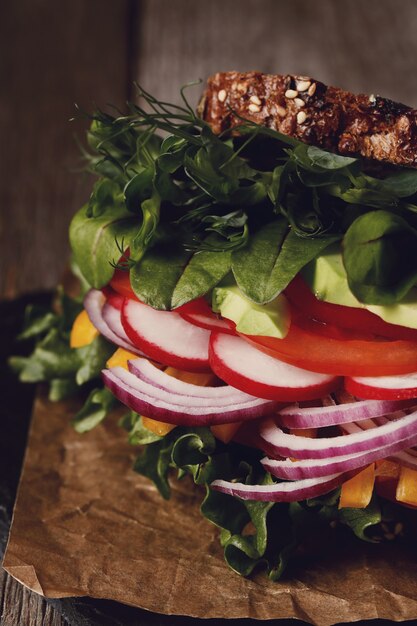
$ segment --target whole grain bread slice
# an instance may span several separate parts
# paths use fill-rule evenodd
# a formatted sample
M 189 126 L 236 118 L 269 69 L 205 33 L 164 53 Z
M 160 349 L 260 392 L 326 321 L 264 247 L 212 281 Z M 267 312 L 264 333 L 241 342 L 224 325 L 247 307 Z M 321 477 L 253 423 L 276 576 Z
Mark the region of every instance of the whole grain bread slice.
M 289 75 L 271 75 L 253 71 L 246 73 L 233 72 L 217 73 L 208 79 L 206 89 L 199 106 L 199 112 L 202 118 L 208 122 L 216 133 L 233 128 L 241 123 L 243 118 L 274 129 L 307 143 L 344 155 L 358 156 L 402 166 L 417 167 L 417 111 L 405 105 L 374 95 L 354 94 L 335 87 L 328 86 L 310 77 Z

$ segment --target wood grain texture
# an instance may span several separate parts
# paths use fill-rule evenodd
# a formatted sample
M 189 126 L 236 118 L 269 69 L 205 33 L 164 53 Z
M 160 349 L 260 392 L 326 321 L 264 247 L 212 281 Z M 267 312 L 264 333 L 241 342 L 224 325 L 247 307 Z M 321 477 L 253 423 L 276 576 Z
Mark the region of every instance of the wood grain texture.
M 74 140 L 74 131 L 82 133 L 83 123 L 73 127 L 67 122 L 74 113 L 74 101 L 89 112 L 96 102 L 103 106 L 108 102 L 122 104 L 127 97 L 129 47 L 127 35 L 131 3 L 127 0 L 59 0 L 21 0 L 0 3 L 0 83 L 0 203 L 0 297 L 14 297 L 21 293 L 51 287 L 58 282 L 68 258 L 67 229 L 71 216 L 89 195 L 91 181 L 85 176 L 74 175 L 74 171 L 79 165 L 79 150 Z M 67 626 L 59 614 L 40 597 L 25 589 L 1 570 L 0 577 L 0 626 Z
M 165 99 L 177 99 L 179 85 L 221 70 L 259 70 L 281 73 L 304 73 L 350 90 L 377 93 L 417 106 L 417 77 L 414 70 L 417 53 L 417 3 L 413 0 L 319 0 L 150 0 L 14 0 L 0 3 L 0 137 L 0 296 L 11 297 L 26 291 L 52 287 L 58 280 L 68 257 L 67 225 L 72 214 L 89 194 L 90 180 L 70 173 L 77 164 L 78 149 L 73 141 L 73 128 L 66 122 L 72 114 L 74 100 L 90 111 L 93 103 L 123 102 L 134 79 L 140 80 L 148 90 Z M 66 626 L 63 620 L 37 596 L 24 589 L 2 572 L 0 576 L 0 604 L 1 626 Z M 196 88 L 192 99 L 195 103 L 201 88 Z
M 417 5 L 413 0 L 337 0 L 322 0 L 315 2 L 308 0 L 204 0 L 143 0 L 137 25 L 135 77 L 150 91 L 167 99 L 177 99 L 179 86 L 219 71 L 237 70 L 242 71 L 257 70 L 273 73 L 307 74 L 329 84 L 360 92 L 376 93 L 417 106 L 417 78 L 415 72 Z
M 89 112 L 96 102 L 104 106 L 107 102 L 124 103 L 127 91 L 127 44 L 128 0 L 90 0 L 86 3 L 82 0 L 20 0 L 0 4 L 0 39 L 2 47 L 0 62 L 1 93 L 0 98 L 0 175 L 2 180 L 0 195 L 0 247 L 1 251 L 0 294 L 11 297 L 26 291 L 52 287 L 57 283 L 68 258 L 67 227 L 71 216 L 88 197 L 91 181 L 85 176 L 76 175 L 74 170 L 80 167 L 79 150 L 73 137 L 77 131 L 82 137 L 84 124 L 68 124 L 76 103 Z
M 69 626 L 67 622 L 63 620 L 53 607 L 49 605 L 41 598 L 21 585 L 2 570 L 0 572 L 0 604 L 1 626 Z

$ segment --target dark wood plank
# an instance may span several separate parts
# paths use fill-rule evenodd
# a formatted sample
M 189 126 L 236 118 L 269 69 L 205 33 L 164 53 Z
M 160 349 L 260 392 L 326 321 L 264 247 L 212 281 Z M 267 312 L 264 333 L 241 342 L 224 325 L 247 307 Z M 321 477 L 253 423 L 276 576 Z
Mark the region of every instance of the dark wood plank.
M 63 620 L 57 611 L 51 606 L 46 603 L 42 598 L 31 592 L 9 576 L 8 577 L 3 569 L 0 573 L 0 600 L 1 618 L 1 626 L 69 626 L 67 622 Z
M 62 0 L 58 3 L 51 0 L 21 0 L 0 4 L 0 39 L 3 45 L 0 60 L 0 137 L 0 297 L 13 297 L 23 292 L 52 287 L 58 282 L 68 258 L 67 230 L 73 212 L 87 199 L 91 183 L 86 176 L 75 175 L 73 170 L 79 166 L 79 151 L 74 139 L 75 128 L 67 122 L 74 112 L 73 103 L 77 102 L 86 110 L 91 110 L 95 102 L 103 106 L 108 102 L 122 104 L 126 99 L 128 87 L 128 25 L 131 3 L 127 0 L 89 0 Z M 66 626 L 59 614 L 40 597 L 24 588 L 0 570 L 0 626 Z M 83 123 L 76 127 L 82 134 Z
M 143 8 L 136 25 L 137 37 L 135 76 L 145 87 L 160 98 L 177 99 L 179 86 L 199 78 L 205 79 L 209 75 L 218 71 L 235 70 L 246 71 L 255 69 L 275 73 L 295 73 L 311 75 L 329 84 L 367 93 L 376 93 L 417 106 L 415 63 L 417 48 L 417 6 L 414 0 L 369 0 L 365 3 L 361 0 L 322 0 L 315 2 L 308 0 L 211 0 L 207 2 L 203 0 L 143 0 Z
M 127 92 L 127 28 L 129 0 L 93 0 L 62 0 L 58 3 L 51 0 L 21 0 L 0 4 L 0 39 L 3 45 L 0 60 L 1 93 L 0 98 L 0 167 L 2 186 L 0 193 L 1 220 L 0 231 L 1 266 L 0 277 L 0 294 L 11 297 L 26 291 L 52 287 L 57 283 L 68 258 L 67 229 L 71 216 L 89 195 L 90 180 L 73 172 L 79 165 L 79 150 L 74 140 L 76 129 L 82 134 L 82 124 L 72 126 L 68 121 L 74 112 L 74 101 L 90 112 L 95 101 L 102 106 L 109 102 L 124 103 Z

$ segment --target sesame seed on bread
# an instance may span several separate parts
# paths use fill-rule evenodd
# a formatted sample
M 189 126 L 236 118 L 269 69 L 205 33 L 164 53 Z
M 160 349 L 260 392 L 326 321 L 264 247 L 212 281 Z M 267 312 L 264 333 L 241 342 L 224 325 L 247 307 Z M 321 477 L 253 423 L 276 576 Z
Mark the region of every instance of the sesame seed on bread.
M 246 73 L 232 72 L 218 73 L 209 78 L 199 109 L 200 116 L 208 122 L 216 133 L 233 128 L 241 123 L 243 118 L 271 128 L 310 144 L 344 155 L 357 156 L 402 166 L 417 167 L 417 111 L 405 105 L 374 95 L 354 94 L 335 87 L 328 86 L 312 78 L 305 76 L 263 74 L 255 71 Z

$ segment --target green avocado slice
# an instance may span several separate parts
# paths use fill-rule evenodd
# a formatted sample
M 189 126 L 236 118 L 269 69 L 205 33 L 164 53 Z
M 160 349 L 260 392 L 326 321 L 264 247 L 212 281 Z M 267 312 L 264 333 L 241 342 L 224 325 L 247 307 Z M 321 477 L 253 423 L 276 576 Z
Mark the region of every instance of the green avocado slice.
M 285 296 L 281 294 L 266 305 L 259 305 L 253 302 L 244 296 L 237 285 L 231 285 L 229 286 L 221 286 L 214 289 L 212 299 L 212 307 L 215 312 L 219 312 L 223 317 L 231 320 L 236 323 L 236 329 L 244 334 L 253 335 L 267 336 L 279 338 L 283 338 L 287 335 L 291 321 L 291 316 L 289 304 Z

